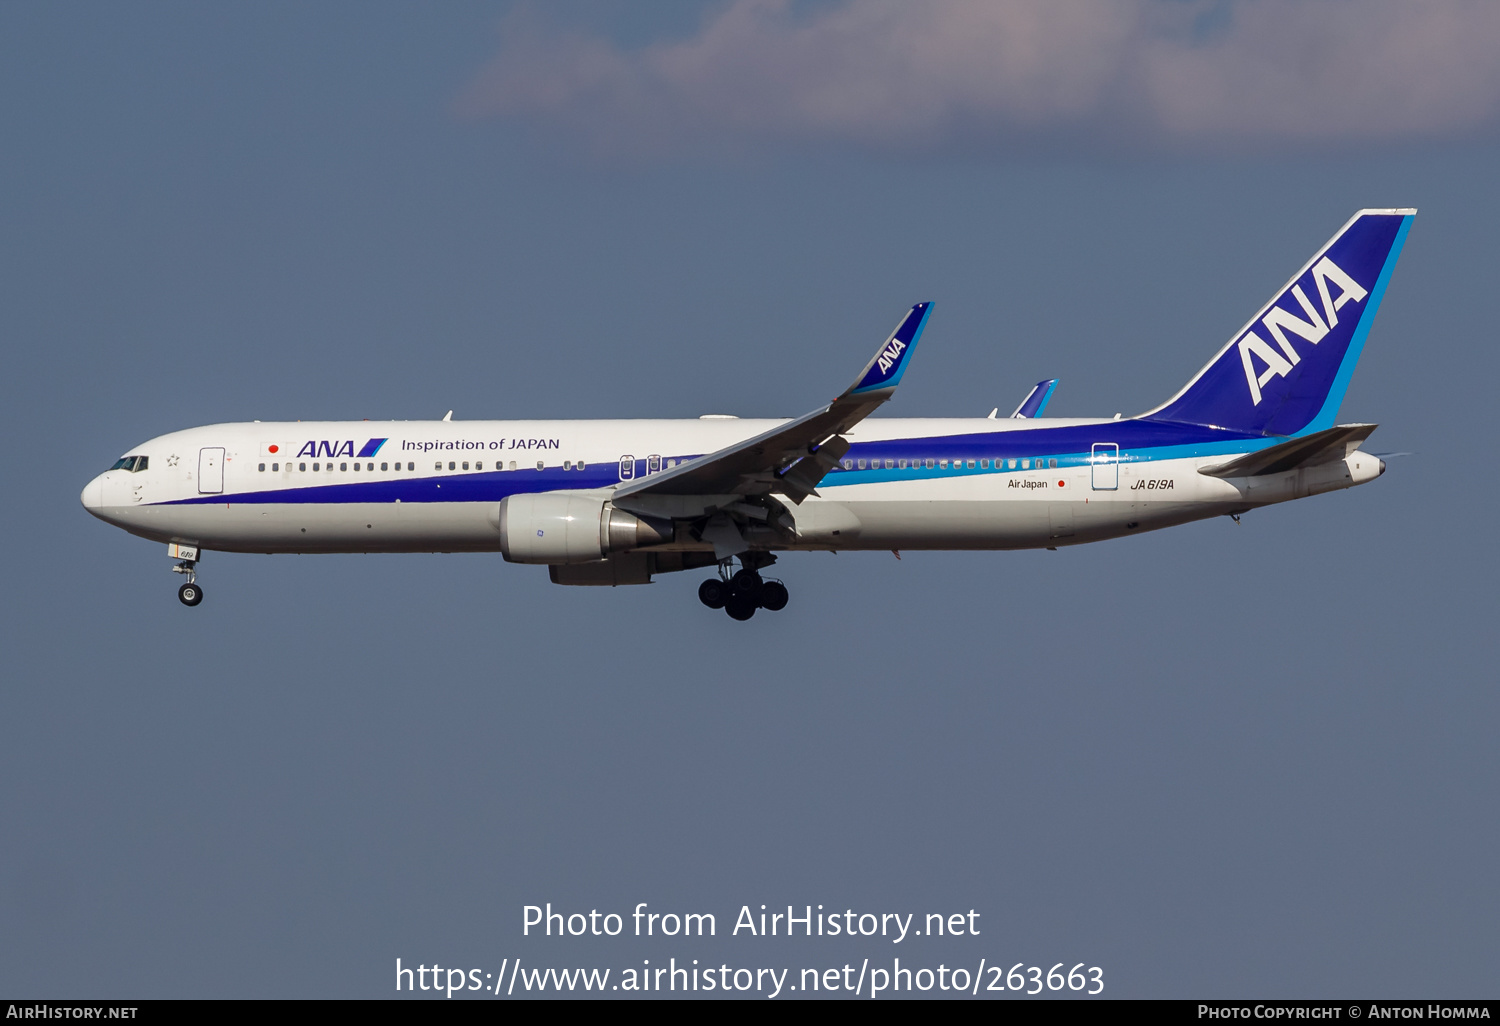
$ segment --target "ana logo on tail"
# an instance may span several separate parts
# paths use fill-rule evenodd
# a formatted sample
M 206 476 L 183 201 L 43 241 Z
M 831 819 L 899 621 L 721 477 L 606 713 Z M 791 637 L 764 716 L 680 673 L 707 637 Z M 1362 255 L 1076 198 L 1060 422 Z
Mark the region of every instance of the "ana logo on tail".
M 1316 346 L 1338 322 L 1338 312 L 1348 301 L 1362 302 L 1369 293 L 1328 257 L 1323 257 L 1310 272 L 1319 294 L 1322 308 L 1321 316 L 1299 284 L 1293 285 L 1291 293 L 1306 316 L 1306 320 L 1275 304 L 1259 322 L 1276 342 L 1279 352 L 1251 329 L 1239 342 L 1238 347 L 1253 405 L 1260 405 L 1263 388 L 1272 377 L 1285 377 L 1302 359 L 1288 337 L 1289 332 Z M 1331 295 L 1330 283 L 1338 287 L 1339 293 L 1336 298 Z M 1264 365 L 1265 369 L 1257 373 L 1254 360 Z

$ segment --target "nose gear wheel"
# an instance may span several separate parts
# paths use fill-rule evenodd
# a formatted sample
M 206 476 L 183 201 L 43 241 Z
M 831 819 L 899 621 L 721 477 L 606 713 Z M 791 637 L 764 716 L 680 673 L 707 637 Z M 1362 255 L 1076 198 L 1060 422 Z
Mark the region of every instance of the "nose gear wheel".
M 174 573 L 186 575 L 186 582 L 179 588 L 178 593 L 179 600 L 185 605 L 191 607 L 198 605 L 203 599 L 203 590 L 196 582 L 196 561 L 184 559 L 171 567 Z

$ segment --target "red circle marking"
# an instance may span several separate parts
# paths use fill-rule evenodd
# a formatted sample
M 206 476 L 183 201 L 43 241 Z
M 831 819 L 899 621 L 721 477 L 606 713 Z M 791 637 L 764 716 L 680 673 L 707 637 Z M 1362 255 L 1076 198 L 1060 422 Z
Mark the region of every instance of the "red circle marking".
M 1059 480 L 1058 483 L 1058 487 L 1065 487 L 1065 483 L 1063 480 Z
M 279 451 L 279 447 L 275 444 L 268 446 L 268 452 L 273 454 Z

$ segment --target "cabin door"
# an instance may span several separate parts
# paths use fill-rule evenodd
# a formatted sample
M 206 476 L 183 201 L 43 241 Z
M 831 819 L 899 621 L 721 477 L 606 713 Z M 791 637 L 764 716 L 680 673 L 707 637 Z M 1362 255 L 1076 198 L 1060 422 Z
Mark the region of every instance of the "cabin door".
M 1118 480 L 1119 447 L 1117 443 L 1095 443 L 1092 447 L 1091 457 L 1092 485 L 1093 490 L 1118 490 Z
M 223 492 L 223 469 L 225 449 L 221 447 L 201 448 L 198 473 L 198 490 L 200 494 L 219 494 Z

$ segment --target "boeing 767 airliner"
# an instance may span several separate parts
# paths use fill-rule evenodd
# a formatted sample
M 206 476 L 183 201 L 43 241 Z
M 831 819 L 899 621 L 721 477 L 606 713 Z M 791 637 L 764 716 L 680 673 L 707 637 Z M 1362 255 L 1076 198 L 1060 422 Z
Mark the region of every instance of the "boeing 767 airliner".
M 1053 548 L 1133 534 L 1362 484 L 1384 473 L 1384 462 L 1358 448 L 1376 427 L 1334 421 L 1414 215 L 1414 209 L 1360 210 L 1171 400 L 1129 419 L 1041 419 L 1055 381 L 1042 382 L 1010 418 L 888 419 L 868 416 L 894 395 L 932 309 L 926 301 L 912 307 L 849 387 L 829 404 L 792 421 L 710 417 L 693 420 L 222 423 L 165 434 L 134 447 L 84 488 L 81 502 L 95 517 L 168 546 L 188 607 L 203 599 L 195 573 L 204 550 L 275 553 L 500 551 L 509 562 L 548 565 L 553 583 L 572 585 L 643 585 L 660 573 L 716 567 L 698 590 L 703 603 L 741 620 L 788 604 L 787 588 L 760 573 L 788 551 Z

